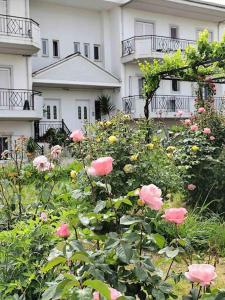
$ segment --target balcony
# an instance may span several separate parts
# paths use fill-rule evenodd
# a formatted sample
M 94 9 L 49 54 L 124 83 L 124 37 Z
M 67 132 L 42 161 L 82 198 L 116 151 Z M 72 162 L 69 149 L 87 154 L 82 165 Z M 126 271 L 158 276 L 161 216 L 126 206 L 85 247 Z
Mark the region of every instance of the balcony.
M 0 15 L 0 53 L 12 54 L 31 55 L 39 51 L 40 47 L 40 31 L 39 24 L 31 19 L 12 16 L 6 15 Z
M 0 120 L 6 119 L 30 120 L 40 120 L 43 116 L 43 100 L 40 92 L 27 90 L 4 89 L 0 89 Z
M 151 118 L 172 118 L 176 117 L 177 111 L 183 111 L 183 117 L 188 117 L 193 110 L 194 100 L 195 97 L 191 96 L 166 95 L 156 95 L 150 104 L 149 109 Z M 144 109 L 145 101 L 143 96 L 135 95 L 137 96 L 131 96 L 123 98 L 123 109 L 126 114 L 130 114 L 134 118 L 140 118 L 144 117 Z
M 122 62 L 127 63 L 125 62 L 131 61 L 137 59 L 144 59 L 152 57 L 153 58 L 162 58 L 164 53 L 169 53 L 179 50 L 184 51 L 187 46 L 191 45 L 195 45 L 195 41 L 193 40 L 180 39 L 176 38 L 176 39 L 168 37 L 152 35 L 146 35 L 142 36 L 136 36 L 122 41 Z

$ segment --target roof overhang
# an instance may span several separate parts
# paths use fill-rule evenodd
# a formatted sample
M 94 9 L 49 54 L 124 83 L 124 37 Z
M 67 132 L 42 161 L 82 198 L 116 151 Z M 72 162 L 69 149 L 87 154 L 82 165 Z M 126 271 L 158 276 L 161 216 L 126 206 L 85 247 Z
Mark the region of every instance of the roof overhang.
M 136 9 L 154 12 L 157 13 L 169 14 L 171 15 L 185 17 L 193 19 L 205 20 L 215 22 L 219 22 L 225 19 L 225 5 L 216 4 L 211 2 L 207 2 L 199 0 L 156 0 L 158 1 L 152 0 L 132 0 L 123 6 Z

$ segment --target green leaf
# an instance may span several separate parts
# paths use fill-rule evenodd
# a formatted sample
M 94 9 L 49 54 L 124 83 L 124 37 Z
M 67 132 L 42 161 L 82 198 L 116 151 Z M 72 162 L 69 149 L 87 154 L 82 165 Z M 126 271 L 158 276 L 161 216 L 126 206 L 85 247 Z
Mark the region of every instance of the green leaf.
M 49 287 L 43 294 L 41 300 L 49 300 L 53 298 L 56 293 L 57 285 L 53 285 Z
M 58 256 L 60 257 L 57 257 L 52 260 L 48 263 L 47 264 L 47 265 L 42 268 L 42 272 L 45 273 L 52 269 L 53 268 L 58 265 L 66 262 L 66 258 L 64 257 Z
M 158 233 L 152 235 L 154 239 L 155 242 L 160 249 L 162 249 L 164 246 L 166 242 L 165 238 L 161 235 Z
M 73 261 L 77 261 L 89 263 L 90 261 L 90 260 L 87 253 L 83 252 L 76 252 L 76 253 L 72 255 L 71 260 Z
M 135 217 L 129 216 L 123 216 L 120 220 L 120 224 L 123 225 L 131 225 L 141 223 L 143 222 L 143 219 Z
M 106 202 L 104 201 L 98 201 L 96 206 L 94 210 L 95 213 L 98 213 L 102 211 L 106 206 Z
M 132 250 L 129 244 L 122 243 L 116 248 L 116 252 L 118 257 L 121 261 L 125 263 L 129 263 L 132 257 Z
M 108 300 L 110 300 L 110 298 L 111 298 L 109 289 L 108 285 L 106 285 L 103 281 L 99 280 L 87 280 L 84 282 L 84 286 L 88 286 L 92 288 L 97 291 Z

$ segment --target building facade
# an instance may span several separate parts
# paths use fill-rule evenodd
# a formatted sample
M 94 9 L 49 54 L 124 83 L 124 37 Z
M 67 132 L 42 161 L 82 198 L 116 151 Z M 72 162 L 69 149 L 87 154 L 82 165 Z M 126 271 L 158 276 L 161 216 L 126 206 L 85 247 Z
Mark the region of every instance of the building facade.
M 211 41 L 221 39 L 223 28 L 223 23 L 225 16 L 225 6 L 218 5 L 192 0 L 110 0 L 0 0 L 0 152 L 13 146 L 14 141 L 19 135 L 33 136 L 38 142 L 50 128 L 66 128 L 68 132 L 76 128 L 81 128 L 85 122 L 92 122 L 99 118 L 99 109 L 98 96 L 109 95 L 117 110 L 122 110 L 130 114 L 134 117 L 143 117 L 143 109 L 144 101 L 142 95 L 143 80 L 137 62 L 147 59 L 161 59 L 165 53 L 170 53 L 179 49 L 183 50 L 188 44 L 194 44 L 200 30 L 209 29 Z M 173 120 L 178 110 L 184 111 L 184 118 L 194 111 L 194 85 L 188 82 L 180 82 L 174 81 L 162 81 L 156 96 L 150 106 L 151 117 Z M 223 87 L 219 85 L 217 95 L 218 99 L 223 96 Z

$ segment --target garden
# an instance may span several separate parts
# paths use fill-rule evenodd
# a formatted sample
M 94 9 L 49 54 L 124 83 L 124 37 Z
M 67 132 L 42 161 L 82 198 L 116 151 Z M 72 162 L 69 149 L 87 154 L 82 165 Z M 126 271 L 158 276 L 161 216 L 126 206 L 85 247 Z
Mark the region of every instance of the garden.
M 225 73 L 225 39 L 220 42 L 208 43 L 208 32 L 203 32 L 197 43 L 197 47 L 189 46 L 183 54 L 180 50 L 171 55 L 166 55 L 162 61 L 144 62 L 139 65 L 145 79 L 144 92 L 146 100 L 145 113 L 146 119 L 133 120 L 131 116 L 119 113 L 95 124 L 87 124 L 84 131 L 74 130 L 66 144 L 58 144 L 56 138 L 47 155 L 27 154 L 28 139 L 22 137 L 15 141 L 14 150 L 4 152 L 2 157 L 6 163 L 0 165 L 0 299 L 19 300 L 92 300 L 143 300 L 147 299 L 158 300 L 172 299 L 195 300 L 225 300 L 225 145 L 225 117 L 223 111 L 218 111 L 215 106 L 216 83 L 220 83 Z M 168 128 L 162 123 L 149 119 L 148 106 L 162 79 L 177 78 L 196 82 L 195 112 L 186 119 L 182 118 L 183 112 L 177 111 L 176 124 Z M 69 163 L 65 156 L 69 152 L 73 159 Z

